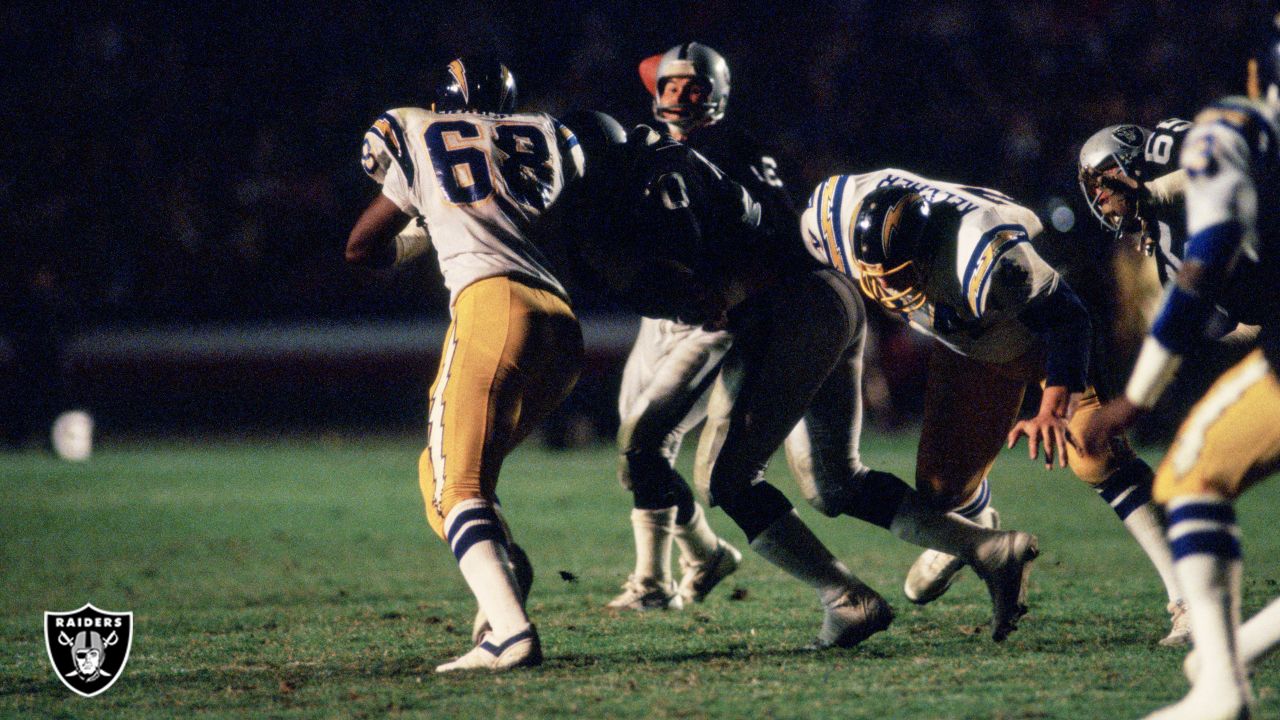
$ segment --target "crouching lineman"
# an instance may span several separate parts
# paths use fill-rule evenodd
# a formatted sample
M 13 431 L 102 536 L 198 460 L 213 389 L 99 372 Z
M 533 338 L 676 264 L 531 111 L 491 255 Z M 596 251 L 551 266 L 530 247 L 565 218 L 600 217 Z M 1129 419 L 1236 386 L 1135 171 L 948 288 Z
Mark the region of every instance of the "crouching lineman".
M 586 149 L 586 178 L 558 209 L 582 226 L 580 233 L 555 232 L 585 243 L 578 253 L 637 313 L 730 329 L 735 339 L 712 394 L 713 414 L 698 453 L 712 505 L 720 506 L 746 535 L 751 548 L 773 564 L 815 589 L 825 612 L 817 646 L 850 647 L 890 625 L 893 615 L 887 602 L 840 563 L 800 519 L 785 496 L 762 477 L 769 458 L 803 418 L 810 433 L 844 437 L 840 451 L 820 456 L 828 466 L 805 491 L 826 515 L 851 515 L 885 527 L 902 539 L 958 555 L 973 565 L 988 584 L 994 607 L 993 638 L 1004 640 L 1024 612 L 1025 579 L 1038 550 L 1034 536 L 984 528 L 928 506 L 901 479 L 863 467 L 856 453 L 861 407 L 858 393 L 865 326 L 862 304 L 848 278 L 761 234 L 758 206 L 747 192 L 694 151 L 641 125 L 623 142 L 618 132 L 594 133 L 582 121 L 566 119 Z M 805 414 L 819 391 L 831 401 L 812 414 Z
M 479 607 L 473 650 L 436 668 L 437 672 L 478 669 L 500 670 L 542 663 L 540 637 L 523 609 L 532 571 L 525 562 L 519 579 L 514 562 L 522 558 L 498 509 L 495 489 L 503 458 L 561 402 L 576 381 L 582 356 L 582 334 L 562 286 L 527 235 L 531 223 L 555 201 L 571 171 L 572 135 L 544 113 L 515 113 L 516 83 L 507 68 L 491 58 L 459 58 L 444 69 L 431 111 L 409 107 L 381 115 L 366 138 L 364 168 L 384 185 L 353 228 L 346 249 L 347 261 L 376 268 L 408 260 L 434 243 L 451 300 L 451 319 L 428 405 L 427 445 L 419 461 L 419 479 L 430 527 L 449 544 Z
M 902 170 L 888 169 L 865 174 L 833 177 L 817 186 L 802 217 L 806 246 L 814 257 L 857 281 L 865 296 L 934 340 L 926 386 L 924 420 L 917 458 L 916 489 L 934 508 L 953 511 L 986 527 L 997 527 L 999 517 L 991 504 L 987 475 L 1006 439 L 1010 446 L 1026 434 L 1033 459 L 1043 447 L 1046 466 L 1069 464 L 1079 477 L 1093 485 L 1105 484 L 1135 504 L 1147 504 L 1148 470 L 1120 438 L 1101 452 L 1085 455 L 1069 445 L 1068 420 L 1074 393 L 1083 393 L 1071 424 L 1077 428 L 1099 406 L 1095 394 L 1085 386 L 1091 326 L 1086 310 L 1069 286 L 1034 251 L 1029 240 L 1042 229 L 1036 215 L 997 191 L 930 180 Z M 909 570 L 903 590 L 914 603 L 928 603 L 945 593 L 964 561 L 946 553 L 925 552 Z M 1027 383 L 1040 382 L 1045 392 L 1034 418 L 1015 423 Z
M 1162 305 L 1122 397 L 1109 402 L 1090 423 L 1082 438 L 1087 447 L 1098 447 L 1150 410 L 1174 377 L 1183 357 L 1198 347 L 1219 305 L 1244 322 L 1261 321 L 1260 346 L 1220 377 L 1188 414 L 1156 474 L 1154 496 L 1166 509 L 1167 537 L 1174 559 L 1177 580 L 1188 607 L 1195 650 L 1188 662 L 1193 688 L 1183 700 L 1148 717 L 1154 720 L 1212 720 L 1250 717 L 1254 702 L 1247 669 L 1280 642 L 1280 604 L 1276 601 L 1239 628 L 1242 568 L 1240 535 L 1233 502 L 1245 490 L 1270 475 L 1280 463 L 1280 308 L 1280 148 L 1280 29 L 1274 28 L 1261 65 L 1265 85 L 1263 101 L 1234 96 L 1215 102 L 1198 115 L 1180 159 L 1189 176 L 1186 197 L 1188 239 L 1183 266 Z
M 1190 122 L 1174 118 L 1161 121 L 1153 130 L 1132 124 L 1113 125 L 1095 132 L 1081 147 L 1078 168 L 1079 185 L 1092 211 L 1104 229 L 1114 233 L 1115 242 L 1109 263 L 1118 297 L 1113 330 L 1124 347 L 1136 348 L 1158 309 L 1162 287 L 1170 284 L 1182 265 L 1186 236 L 1184 197 L 1187 173 L 1178 167 L 1178 159 Z M 1136 503 L 1135 493 L 1125 493 L 1126 488 L 1104 483 L 1094 488 L 1106 499 L 1147 554 L 1160 575 L 1168 596 L 1173 628 L 1159 644 L 1176 645 L 1190 642 L 1190 624 L 1174 577 L 1172 557 L 1165 542 L 1163 525 L 1153 505 Z M 1219 307 L 1207 329 L 1209 336 L 1235 342 L 1251 342 L 1256 335 L 1256 326 L 1239 326 Z M 1149 497 L 1152 471 L 1140 460 L 1144 467 L 1139 497 Z M 1109 353 L 1097 359 L 1103 363 L 1128 355 Z M 1115 376 L 1094 367 L 1095 375 Z M 1097 387 L 1104 399 L 1112 395 Z

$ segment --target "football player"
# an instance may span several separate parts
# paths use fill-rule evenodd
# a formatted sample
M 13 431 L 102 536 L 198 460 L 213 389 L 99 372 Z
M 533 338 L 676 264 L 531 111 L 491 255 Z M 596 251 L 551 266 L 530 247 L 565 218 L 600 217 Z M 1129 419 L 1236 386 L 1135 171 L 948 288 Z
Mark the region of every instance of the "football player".
M 1091 210 L 1104 229 L 1113 232 L 1121 249 L 1112 260 L 1118 278 L 1134 278 L 1121 284 L 1120 290 L 1134 296 L 1135 310 L 1149 326 L 1159 304 L 1161 291 L 1177 273 L 1182 264 L 1186 235 L 1184 198 L 1187 173 L 1177 166 L 1184 139 L 1192 124 L 1176 117 L 1159 122 L 1153 130 L 1130 124 L 1113 125 L 1097 131 L 1081 147 L 1078 166 L 1078 182 Z M 1207 329 L 1211 336 L 1235 343 L 1250 342 L 1256 335 L 1256 328 L 1238 325 L 1220 309 Z M 1143 258 L 1153 258 L 1157 283 L 1147 287 L 1141 278 L 1146 273 L 1132 261 Z
M 1150 471 L 1120 437 L 1100 452 L 1084 454 L 1071 445 L 1069 427 L 1077 429 L 1099 404 L 1086 379 L 1090 330 L 1089 314 L 1071 289 L 1033 249 L 1029 241 L 1043 229 L 1035 214 L 995 190 L 936 181 L 903 170 L 887 169 L 865 174 L 833 177 L 817 186 L 802 217 L 806 246 L 814 257 L 857 281 L 865 296 L 934 340 L 926 386 L 925 415 L 917 459 L 916 488 L 927 501 L 991 528 L 999 525 L 986 477 L 1004 441 L 1011 447 L 1019 436 L 1027 435 L 1032 458 L 1043 448 L 1046 466 L 1069 464 L 1080 479 L 1105 489 L 1104 496 L 1130 509 L 1149 503 Z M 903 589 L 908 598 L 921 605 L 942 596 L 964 564 L 958 557 L 927 550 L 910 569 Z M 1014 423 L 1028 382 L 1039 382 L 1045 391 L 1036 417 Z
M 980 527 L 927 505 L 901 479 L 863 466 L 856 452 L 861 411 L 859 389 L 865 314 L 852 283 L 840 273 L 818 266 L 797 249 L 780 246 L 759 229 L 760 209 L 749 194 L 696 152 L 641 125 L 622 143 L 584 140 L 586 176 L 549 215 L 578 223 L 574 232 L 557 228 L 552 234 L 586 243 L 579 253 L 633 309 L 644 315 L 731 330 L 735 339 L 715 380 L 708 426 L 699 445 L 698 481 L 705 484 L 712 504 L 722 507 L 762 557 L 817 590 L 825 615 L 816 645 L 849 647 L 886 628 L 894 617 L 888 603 L 837 560 L 795 513 L 785 496 L 762 478 L 767 461 L 799 423 L 805 436 L 839 438 L 806 458 L 813 482 L 800 484 L 813 503 L 830 516 L 846 514 L 880 525 L 902 539 L 962 556 L 986 581 L 994 604 L 993 638 L 1003 640 L 1025 611 L 1025 580 L 1038 550 L 1034 536 Z M 580 138 L 597 135 L 579 127 Z
M 707 390 L 732 340 L 729 333 L 667 319 L 644 318 L 624 369 L 619 399 L 619 480 L 633 495 L 631 518 L 637 560 L 620 593 L 606 606 L 621 609 L 679 608 L 690 602 L 701 602 L 717 584 L 736 569 L 742 554 L 710 529 L 704 511 L 674 466 L 685 434 L 706 417 Z M 699 151 L 732 180 L 744 186 L 762 208 L 762 225 L 773 235 L 795 235 L 797 215 L 791 199 L 776 172 L 776 163 L 754 140 L 724 118 L 730 94 L 730 71 L 724 58 L 712 48 L 695 42 L 679 45 L 640 64 L 641 78 L 653 97 L 653 113 L 671 137 Z M 681 578 L 677 587 L 670 571 L 673 538 L 680 551 Z
M 1243 491 L 1267 477 L 1280 463 L 1280 380 L 1276 373 L 1280 357 L 1280 183 L 1275 173 L 1280 161 L 1280 17 L 1275 18 L 1261 64 L 1262 92 L 1260 98 L 1230 97 L 1214 102 L 1198 115 L 1181 154 L 1181 164 L 1188 174 L 1186 197 L 1188 239 L 1183 264 L 1143 345 L 1123 396 L 1110 401 L 1089 423 L 1082 438 L 1086 448 L 1098 448 L 1149 410 L 1174 378 L 1183 357 L 1198 347 L 1218 305 L 1242 321 L 1261 321 L 1260 346 L 1220 377 L 1191 410 L 1156 473 L 1154 498 L 1166 508 L 1167 532 L 1177 579 L 1190 613 L 1195 655 L 1192 689 L 1183 700 L 1148 717 L 1159 720 L 1244 718 L 1251 716 L 1254 700 L 1246 668 L 1280 641 L 1280 623 L 1275 603 L 1238 629 L 1242 574 L 1240 534 L 1233 503 Z
M 382 183 L 382 190 L 357 221 L 346 246 L 346 260 L 356 265 L 382 267 L 405 261 L 434 244 L 451 301 L 451 319 L 428 404 L 427 445 L 419 460 L 419 481 L 430 527 L 448 543 L 479 606 L 474 649 L 436 668 L 437 672 L 478 669 L 503 670 L 542 663 L 541 639 L 523 608 L 530 577 L 519 581 L 513 556 L 520 556 L 498 507 L 495 490 L 503 458 L 567 395 L 578 375 L 582 353 L 581 331 L 562 286 L 528 236 L 532 222 L 556 201 L 567 179 L 577 173 L 573 135 L 544 113 L 516 113 L 516 85 L 510 71 L 495 59 L 462 57 L 443 68 L 432 109 L 404 108 L 381 115 L 366 137 L 363 168 Z
M 1098 131 L 1089 137 L 1081 148 L 1078 165 L 1078 182 L 1092 213 L 1104 228 L 1145 256 L 1154 256 L 1157 260 L 1157 268 L 1162 284 L 1176 273 L 1185 236 L 1181 214 L 1186 174 L 1177 168 L 1178 156 L 1190 122 L 1172 117 L 1159 123 L 1154 130 L 1132 124 L 1111 125 Z
M 1083 144 L 1079 157 L 1078 180 L 1093 213 L 1105 229 L 1115 233 L 1117 244 L 1111 262 L 1119 298 L 1116 323 L 1125 346 L 1138 346 L 1142 336 L 1125 330 L 1149 327 L 1158 306 L 1163 287 L 1169 285 L 1182 265 L 1186 236 L 1184 196 L 1187 172 L 1178 167 L 1179 155 L 1191 123 L 1177 118 L 1160 121 L 1153 130 L 1130 124 L 1113 125 L 1098 131 Z M 1174 576 L 1172 558 L 1163 539 L 1163 526 L 1152 504 L 1133 505 L 1120 499 L 1116 489 L 1105 483 L 1096 489 L 1110 504 L 1153 562 L 1165 586 L 1173 626 L 1161 645 L 1186 644 L 1190 639 L 1189 621 Z M 1252 342 L 1258 328 L 1236 324 L 1224 310 L 1218 307 L 1206 333 L 1233 343 Z M 1147 496 L 1150 478 L 1142 483 Z M 1154 264 L 1154 275 L 1147 267 Z

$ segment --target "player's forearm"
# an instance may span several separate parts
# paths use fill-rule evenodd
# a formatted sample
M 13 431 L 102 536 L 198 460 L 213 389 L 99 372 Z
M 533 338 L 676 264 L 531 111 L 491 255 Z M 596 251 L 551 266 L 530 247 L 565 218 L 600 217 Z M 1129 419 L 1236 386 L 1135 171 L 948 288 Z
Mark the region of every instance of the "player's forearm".
M 1173 379 L 1182 361 L 1182 356 L 1172 351 L 1153 336 L 1148 336 L 1143 345 L 1131 376 L 1125 390 L 1125 397 L 1136 407 L 1143 410 L 1149 410 L 1154 406 Z
M 1182 199 L 1185 195 L 1188 178 L 1188 174 L 1186 170 L 1181 169 L 1145 183 L 1144 187 L 1150 200 L 1157 205 L 1168 206 Z
M 1066 386 L 1047 384 L 1042 393 L 1041 403 L 1038 412 L 1039 416 L 1065 418 L 1069 414 L 1071 399 L 1071 392 Z
M 411 219 L 392 201 L 384 195 L 378 195 L 369 205 L 353 227 L 345 248 L 345 259 L 350 264 L 375 268 L 388 267 L 396 261 L 396 246 L 395 237 Z
M 1087 310 L 1071 288 L 1061 281 L 1053 291 L 1034 300 L 1020 315 L 1023 322 L 1039 337 L 1045 348 L 1046 382 L 1048 386 L 1060 386 L 1074 392 L 1083 390 L 1087 383 L 1088 360 L 1091 343 L 1091 324 Z
M 1174 353 L 1184 354 L 1200 343 L 1217 311 L 1214 300 L 1221 293 L 1238 250 L 1243 230 L 1238 222 L 1224 222 L 1205 228 L 1194 234 L 1187 244 L 1185 261 L 1174 282 L 1167 292 L 1153 325 L 1151 335 L 1165 348 Z

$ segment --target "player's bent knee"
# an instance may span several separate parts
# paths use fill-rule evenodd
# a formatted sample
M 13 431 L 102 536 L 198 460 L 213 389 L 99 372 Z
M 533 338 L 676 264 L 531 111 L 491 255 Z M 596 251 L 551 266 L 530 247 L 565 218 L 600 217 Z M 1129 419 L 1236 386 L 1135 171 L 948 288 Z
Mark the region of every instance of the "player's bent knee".
M 919 498 L 928 506 L 946 512 L 962 506 L 971 498 L 981 482 L 981 478 L 967 479 L 963 482 L 956 479 L 940 475 L 918 476 L 916 483 L 916 488 Z
M 1208 495 L 1216 495 L 1231 501 L 1236 500 L 1242 491 L 1242 484 L 1234 479 L 1209 474 L 1193 467 L 1190 472 L 1179 476 L 1169 465 L 1167 458 L 1155 475 L 1152 492 L 1152 498 L 1155 503 L 1164 506 L 1182 497 Z
M 1073 450 L 1068 450 L 1068 464 L 1074 475 L 1083 482 L 1095 488 L 1105 482 L 1113 473 L 1133 460 L 1136 456 L 1123 440 L 1111 443 L 1114 447 L 1099 455 L 1090 455 L 1078 453 Z
M 815 494 L 806 494 L 806 500 L 815 510 L 824 516 L 833 518 L 843 514 L 850 501 L 849 493 L 820 487 Z

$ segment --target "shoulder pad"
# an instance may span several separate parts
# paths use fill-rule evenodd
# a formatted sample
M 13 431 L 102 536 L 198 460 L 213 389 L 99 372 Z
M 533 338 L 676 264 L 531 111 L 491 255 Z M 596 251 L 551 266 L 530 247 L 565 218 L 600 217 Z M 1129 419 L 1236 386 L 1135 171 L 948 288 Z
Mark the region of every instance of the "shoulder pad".
M 1239 96 L 1232 96 L 1218 100 L 1207 107 L 1196 116 L 1195 125 L 1225 128 L 1239 135 L 1246 143 L 1255 157 L 1275 156 L 1280 134 L 1280 111 L 1266 103 Z
M 409 154 L 404 131 L 404 116 L 413 108 L 396 108 L 380 114 L 365 134 L 362 146 L 362 168 L 369 177 L 380 184 L 384 181 L 387 169 L 393 161 L 398 162 L 410 185 L 414 180 L 414 168 Z
M 650 146 L 659 144 L 663 139 L 663 135 L 656 130 L 644 124 L 636 125 L 629 133 L 627 138 L 628 144 L 634 144 Z

